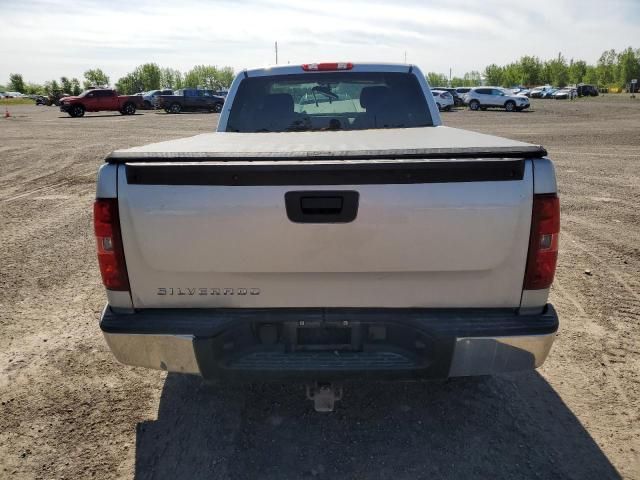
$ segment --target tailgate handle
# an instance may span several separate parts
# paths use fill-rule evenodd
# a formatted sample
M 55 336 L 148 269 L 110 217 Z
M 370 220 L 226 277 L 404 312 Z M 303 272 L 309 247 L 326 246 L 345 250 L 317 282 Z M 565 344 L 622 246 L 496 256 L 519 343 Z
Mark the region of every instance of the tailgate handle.
M 342 197 L 334 196 L 319 196 L 317 197 L 302 197 L 300 201 L 301 205 L 302 214 L 339 214 L 342 210 L 344 201 Z
M 293 191 L 285 193 L 285 204 L 288 218 L 295 223 L 347 223 L 353 221 L 357 215 L 359 200 L 359 193 L 355 191 Z

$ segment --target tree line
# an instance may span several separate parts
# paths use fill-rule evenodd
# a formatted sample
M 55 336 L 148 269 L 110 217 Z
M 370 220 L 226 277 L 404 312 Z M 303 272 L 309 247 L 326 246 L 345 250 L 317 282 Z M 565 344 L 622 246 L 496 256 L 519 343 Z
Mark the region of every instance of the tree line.
M 218 90 L 229 88 L 235 76 L 234 70 L 230 67 L 220 67 L 209 65 L 197 65 L 184 74 L 177 69 L 169 68 L 163 68 L 154 63 L 147 63 L 136 67 L 133 71 L 116 81 L 115 88 L 122 94 L 134 94 L 140 92 L 165 88 L 175 89 L 184 88 L 200 88 Z M 24 81 L 23 76 L 18 73 L 11 73 L 7 86 L 0 86 L 0 90 L 20 92 L 24 94 L 43 95 L 54 95 L 60 93 L 79 95 L 82 91 L 92 87 L 110 86 L 110 78 L 102 69 L 97 68 L 84 71 L 84 78 L 82 83 L 76 78 L 61 77 L 59 81 L 55 79 L 39 84 Z
M 426 75 L 430 85 L 435 86 L 445 86 L 451 84 L 451 87 L 474 86 L 482 84 L 507 87 L 519 85 L 531 87 L 546 84 L 562 87 L 572 84 L 584 83 L 591 84 L 606 88 L 625 88 L 634 79 L 640 78 L 640 49 L 628 48 L 618 53 L 613 49 L 603 52 L 595 65 L 590 65 L 583 60 L 566 59 L 561 53 L 555 58 L 543 61 L 538 56 L 523 56 L 518 61 L 502 66 L 495 64 L 488 65 L 483 72 L 475 71 L 467 72 L 461 77 L 452 77 L 450 83 L 448 78 L 444 73 L 430 72 Z
M 583 60 L 566 59 L 561 53 L 554 59 L 542 60 L 536 56 L 524 56 L 512 63 L 505 65 L 489 64 L 483 72 L 475 71 L 467 72 L 461 77 L 448 78 L 444 73 L 430 72 L 426 75 L 431 86 L 474 86 L 483 84 L 508 87 L 517 85 L 530 86 L 549 84 L 560 87 L 570 84 L 585 83 L 607 88 L 625 88 L 632 79 L 640 78 L 640 50 L 629 47 L 619 53 L 612 49 L 603 52 L 595 65 L 590 65 Z M 231 67 L 220 67 L 209 65 L 197 65 L 185 73 L 173 68 L 161 67 L 154 63 L 147 63 L 137 67 L 118 80 L 114 85 L 121 94 L 130 94 L 157 89 L 202 88 L 216 90 L 227 89 L 236 75 Z M 0 90 L 15 91 L 27 94 L 48 94 L 65 93 L 77 95 L 84 89 L 94 86 L 110 86 L 110 78 L 102 69 L 96 68 L 85 71 L 82 84 L 77 78 L 63 77 L 39 84 L 25 82 L 21 74 L 11 73 L 7 87 L 0 86 Z

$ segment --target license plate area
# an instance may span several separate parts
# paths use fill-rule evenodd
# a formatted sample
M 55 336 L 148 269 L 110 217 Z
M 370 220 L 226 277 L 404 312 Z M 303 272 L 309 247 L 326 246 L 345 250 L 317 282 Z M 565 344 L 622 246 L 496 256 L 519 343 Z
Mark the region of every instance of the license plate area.
M 346 322 L 300 322 L 289 326 L 289 336 L 291 351 L 361 351 L 362 345 L 359 325 L 351 325 Z

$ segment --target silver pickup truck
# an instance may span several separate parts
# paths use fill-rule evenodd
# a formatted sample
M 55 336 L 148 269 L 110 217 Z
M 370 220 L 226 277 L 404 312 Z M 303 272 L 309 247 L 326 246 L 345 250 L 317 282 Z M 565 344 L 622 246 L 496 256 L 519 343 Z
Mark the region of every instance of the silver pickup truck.
M 557 314 L 547 300 L 556 267 L 559 227 L 559 209 L 554 168 L 543 147 L 443 126 L 424 74 L 414 65 L 327 63 L 242 71 L 233 82 L 215 133 L 111 152 L 99 172 L 94 216 L 99 262 L 108 300 L 99 324 L 113 353 L 122 363 L 225 380 L 291 379 L 330 383 L 346 379 L 417 379 L 490 374 L 536 368 L 546 360 L 558 326 Z

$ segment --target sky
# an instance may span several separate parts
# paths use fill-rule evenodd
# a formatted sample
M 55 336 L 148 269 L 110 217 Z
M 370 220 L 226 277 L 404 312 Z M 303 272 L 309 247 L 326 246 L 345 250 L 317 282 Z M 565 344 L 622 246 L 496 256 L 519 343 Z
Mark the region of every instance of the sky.
M 6 83 L 10 73 L 21 73 L 26 81 L 39 83 L 62 76 L 82 78 L 83 72 L 90 68 L 102 68 L 110 77 L 112 83 L 142 63 L 152 62 L 185 71 L 198 64 L 230 66 L 237 70 L 275 64 L 274 41 L 279 43 L 279 63 L 308 63 L 322 61 L 368 61 L 405 62 L 418 65 L 422 70 L 462 76 L 466 71 L 481 70 L 490 63 L 506 64 L 524 55 L 536 55 L 544 59 L 554 57 L 560 52 L 568 59 L 575 57 L 594 64 L 605 49 L 640 48 L 640 0 L 437 0 L 355 1 L 323 0 L 173 0 L 169 2 L 146 0 L 78 0 L 74 2 L 53 0 L 0 0 L 0 83 Z

